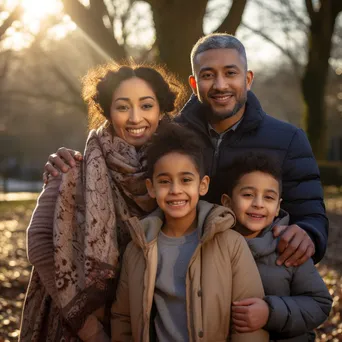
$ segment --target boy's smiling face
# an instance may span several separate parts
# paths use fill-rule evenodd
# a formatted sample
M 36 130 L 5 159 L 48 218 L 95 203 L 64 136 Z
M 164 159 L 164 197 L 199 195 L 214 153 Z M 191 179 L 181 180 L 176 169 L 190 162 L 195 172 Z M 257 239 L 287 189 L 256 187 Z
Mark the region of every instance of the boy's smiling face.
M 233 210 L 240 225 L 247 229 L 249 232 L 246 236 L 250 238 L 257 236 L 261 231 L 272 223 L 274 219 L 279 213 L 281 200 L 279 190 L 279 182 L 269 174 L 255 170 L 254 172 L 248 173 L 242 176 L 233 190 L 231 199 L 226 193 L 222 197 L 222 204 L 229 207 Z
M 207 193 L 209 184 L 209 177 L 205 176 L 201 179 L 200 175 L 193 160 L 189 156 L 176 152 L 172 152 L 165 155 L 158 160 L 154 166 L 153 179 L 147 179 L 146 183 L 148 191 L 151 197 L 156 198 L 158 205 L 165 214 L 166 221 L 176 219 L 185 222 L 192 222 L 196 217 L 196 208 L 199 198 Z

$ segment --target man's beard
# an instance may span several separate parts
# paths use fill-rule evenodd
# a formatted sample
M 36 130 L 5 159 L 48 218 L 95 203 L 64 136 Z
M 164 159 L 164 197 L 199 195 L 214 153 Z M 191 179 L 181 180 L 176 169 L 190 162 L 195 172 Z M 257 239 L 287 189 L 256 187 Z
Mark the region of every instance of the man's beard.
M 202 103 L 206 108 L 207 109 L 205 112 L 208 121 L 214 123 L 218 123 L 232 117 L 236 115 L 246 103 L 247 101 L 247 94 L 244 95 L 244 96 L 239 99 L 232 110 L 229 110 L 225 112 L 218 112 L 213 109 L 209 103 Z

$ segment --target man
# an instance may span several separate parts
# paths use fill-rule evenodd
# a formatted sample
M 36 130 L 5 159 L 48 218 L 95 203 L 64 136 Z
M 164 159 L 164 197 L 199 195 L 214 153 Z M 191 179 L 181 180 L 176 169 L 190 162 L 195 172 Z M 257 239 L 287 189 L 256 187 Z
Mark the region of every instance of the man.
M 302 130 L 267 115 L 263 110 L 256 96 L 250 91 L 253 80 L 253 73 L 248 69 L 245 48 L 238 39 L 230 35 L 215 33 L 201 38 L 191 50 L 192 74 L 188 80 L 193 91 L 193 95 L 175 120 L 191 128 L 201 135 L 206 144 L 205 157 L 207 172 L 211 179 L 210 190 L 205 199 L 220 204 L 221 188 L 231 163 L 235 156 L 247 150 L 257 149 L 276 156 L 282 164 L 283 182 L 282 207 L 290 213 L 291 221 L 289 227 L 279 226 L 273 230 L 275 236 L 280 236 L 278 248 L 280 255 L 277 262 L 286 266 L 299 265 L 311 257 L 317 262 L 321 260 L 325 252 L 328 233 L 328 222 L 323 201 L 323 194 L 318 167 L 307 139 Z M 45 167 L 47 173 L 57 174 L 54 166 L 60 169 L 66 168 L 64 161 L 71 166 L 75 163 L 68 150 L 60 149 L 57 155 L 52 155 Z

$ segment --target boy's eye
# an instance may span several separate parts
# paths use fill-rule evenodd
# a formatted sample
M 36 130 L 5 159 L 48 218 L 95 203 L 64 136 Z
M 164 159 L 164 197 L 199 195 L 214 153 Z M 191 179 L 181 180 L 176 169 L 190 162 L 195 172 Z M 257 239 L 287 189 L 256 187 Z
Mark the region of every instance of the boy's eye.
M 183 182 L 188 183 L 186 182 L 190 182 L 193 180 L 190 178 L 185 178 L 184 177 Z
M 244 197 L 252 197 L 252 194 L 248 193 L 245 193 L 241 195 Z
M 165 179 L 162 179 L 157 182 L 160 184 L 165 184 L 169 183 L 169 181 Z
M 268 200 L 274 200 L 274 197 L 270 196 L 266 196 L 264 197 Z

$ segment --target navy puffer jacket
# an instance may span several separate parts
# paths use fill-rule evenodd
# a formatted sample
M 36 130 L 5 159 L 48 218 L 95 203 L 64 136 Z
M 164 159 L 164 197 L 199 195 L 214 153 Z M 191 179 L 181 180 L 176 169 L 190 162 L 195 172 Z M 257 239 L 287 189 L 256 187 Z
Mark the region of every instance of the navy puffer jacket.
M 247 98 L 246 109 L 242 121 L 234 132 L 225 136 L 218 149 L 213 144 L 208 131 L 208 123 L 205 117 L 204 108 L 194 94 L 188 101 L 175 121 L 185 125 L 194 130 L 202 137 L 206 147 L 204 153 L 207 174 L 211 177 L 210 189 L 204 200 L 220 204 L 221 194 L 225 191 L 224 186 L 227 181 L 226 176 L 233 159 L 238 155 L 248 151 L 257 150 L 277 157 L 282 165 L 283 177 L 282 208 L 290 214 L 291 219 L 290 224 L 296 224 L 306 231 L 315 243 L 316 251 L 313 258 L 315 262 L 321 261 L 326 249 L 328 233 L 328 220 L 325 213 L 325 207 L 323 201 L 323 194 L 318 167 L 307 138 L 303 130 L 268 115 L 264 112 L 256 96 L 249 90 Z

